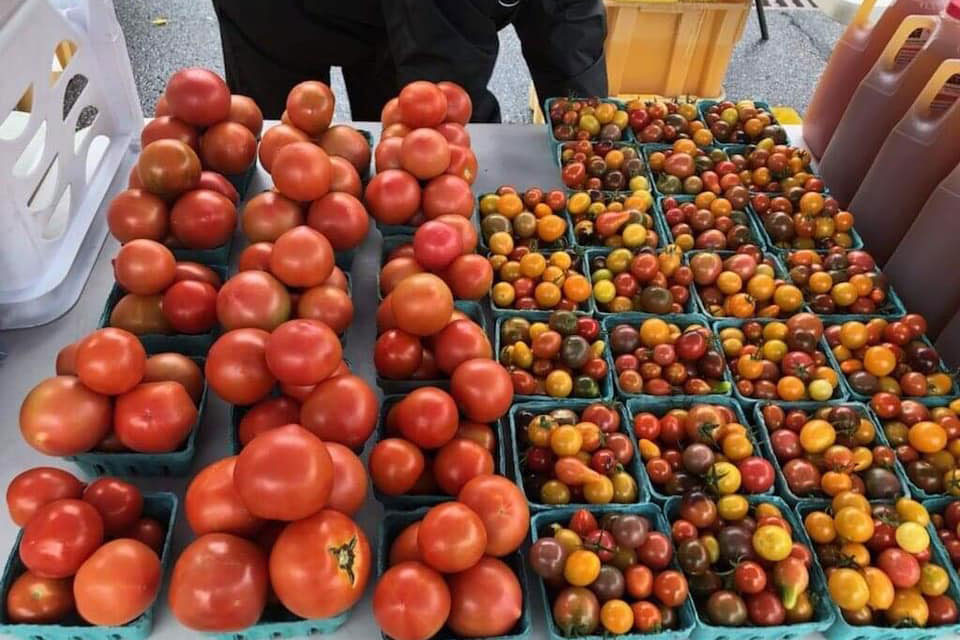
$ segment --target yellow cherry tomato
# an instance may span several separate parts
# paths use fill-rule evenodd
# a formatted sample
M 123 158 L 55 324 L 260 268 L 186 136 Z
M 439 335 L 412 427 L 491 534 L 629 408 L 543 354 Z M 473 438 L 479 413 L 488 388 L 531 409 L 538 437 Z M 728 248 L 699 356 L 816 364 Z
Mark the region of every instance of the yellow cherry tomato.
M 869 591 L 869 596 L 868 605 L 874 610 L 885 610 L 890 607 L 894 599 L 894 587 L 888 575 L 880 569 L 875 567 L 867 567 L 861 570 Z
M 930 517 L 928 511 L 921 503 L 909 498 L 904 497 L 897 500 L 895 507 L 898 514 L 902 520 L 917 523 L 925 528 L 930 522 Z
M 562 425 L 551 431 L 550 438 L 550 447 L 557 456 L 569 456 L 577 454 L 583 446 L 583 438 L 581 432 L 573 425 Z
M 727 495 L 736 493 L 740 488 L 742 479 L 740 471 L 735 465 L 728 462 L 717 462 L 712 466 L 711 470 L 716 482 L 716 490 L 721 495 Z
M 891 625 L 901 625 L 915 627 L 925 627 L 929 617 L 929 609 L 925 599 L 918 589 L 914 588 L 907 589 L 896 589 L 893 602 L 886 612 L 886 620 Z
M 761 558 L 774 562 L 782 560 L 790 555 L 792 544 L 791 536 L 783 527 L 769 524 L 757 528 L 752 538 L 752 542 L 754 549 Z
M 853 569 L 845 568 L 839 568 L 832 572 L 828 580 L 828 590 L 837 605 L 844 609 L 851 610 L 857 610 L 867 605 L 870 595 L 868 584 L 863 575 Z
M 833 519 L 830 515 L 822 511 L 812 511 L 804 518 L 804 527 L 811 539 L 818 544 L 828 544 L 832 542 L 836 539 L 837 534 Z
M 599 557 L 591 551 L 579 549 L 569 555 L 564 566 L 564 577 L 570 585 L 584 587 L 589 585 L 599 576 L 601 565 Z
M 903 522 L 896 529 L 895 536 L 897 544 L 904 550 L 912 554 L 920 553 L 928 548 L 930 543 L 929 535 L 925 527 L 915 522 Z
M 861 568 L 869 565 L 871 560 L 870 552 L 864 544 L 849 542 L 841 545 L 841 554 Z
M 634 616 L 633 611 L 630 606 L 625 601 L 618 599 L 612 599 L 603 604 L 600 611 L 600 621 L 605 630 L 611 634 L 618 635 L 626 634 L 633 628 L 634 622 Z
M 821 453 L 835 443 L 836 439 L 836 432 L 833 426 L 827 421 L 818 419 L 808 421 L 801 429 L 800 436 L 800 443 L 803 449 L 810 453 Z
M 921 571 L 921 576 L 918 587 L 923 594 L 927 596 L 936 596 L 945 593 L 949 585 L 949 576 L 946 570 L 942 567 L 931 562 L 924 565 Z
M 749 503 L 744 496 L 737 494 L 726 495 L 721 496 L 717 502 L 718 513 L 721 518 L 728 521 L 735 521 L 740 520 L 747 515 L 749 508 Z
M 874 531 L 874 525 L 872 517 L 868 514 L 855 507 L 844 507 L 834 515 L 834 520 L 837 532 L 841 538 L 851 542 L 864 543 L 868 541 L 872 536 Z
M 860 510 L 869 515 L 872 511 L 868 500 L 864 495 L 853 491 L 844 491 L 833 497 L 831 505 L 833 512 L 836 513 L 845 507 L 855 507 Z
M 591 504 L 608 504 L 613 500 L 614 494 L 614 486 L 612 481 L 609 477 L 601 475 L 596 481 L 586 483 L 583 487 L 584 496 L 587 502 Z

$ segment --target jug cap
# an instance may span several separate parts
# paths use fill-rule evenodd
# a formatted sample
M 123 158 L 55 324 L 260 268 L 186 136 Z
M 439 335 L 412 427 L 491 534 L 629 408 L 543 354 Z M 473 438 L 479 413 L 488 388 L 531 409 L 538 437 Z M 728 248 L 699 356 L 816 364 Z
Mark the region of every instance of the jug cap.
M 947 15 L 955 19 L 960 20 L 960 0 L 952 0 L 947 6 L 945 11 Z

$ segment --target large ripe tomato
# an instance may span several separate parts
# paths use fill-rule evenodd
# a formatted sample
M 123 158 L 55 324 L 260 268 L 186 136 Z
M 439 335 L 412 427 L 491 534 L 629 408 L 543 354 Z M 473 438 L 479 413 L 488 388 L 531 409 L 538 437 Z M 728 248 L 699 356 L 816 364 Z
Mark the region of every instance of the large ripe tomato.
M 304 81 L 294 86 L 288 94 L 286 104 L 286 112 L 293 125 L 305 132 L 310 136 L 316 137 L 325 131 L 329 126 L 333 116 L 335 101 L 334 94 L 327 85 L 319 81 Z
M 215 532 L 228 533 L 245 537 L 253 536 L 263 524 L 263 520 L 251 514 L 242 501 L 234 483 L 234 471 L 238 456 L 232 456 L 217 461 L 202 469 L 191 481 L 186 492 L 184 502 L 185 515 L 192 531 L 197 536 Z
M 513 385 L 509 373 L 498 363 L 490 359 L 476 358 L 461 363 L 454 371 L 451 377 L 451 393 L 467 417 L 474 421 L 487 423 L 495 421 L 504 415 L 511 405 L 513 397 Z
M 382 224 L 400 225 L 408 222 L 420 208 L 421 200 L 421 188 L 416 178 L 405 171 L 397 169 L 388 169 L 374 176 L 367 185 L 364 196 L 369 213 Z
M 446 173 L 460 178 L 466 181 L 470 185 L 474 184 L 478 174 L 478 161 L 472 149 L 458 145 L 452 144 L 450 146 L 451 158 Z
M 356 169 L 350 161 L 340 156 L 330 155 L 331 171 L 331 178 L 330 191 L 346 193 L 353 196 L 358 199 L 363 198 L 363 187 L 360 176 Z
M 466 147 L 470 147 L 471 143 L 470 135 L 462 124 L 453 122 L 445 122 L 435 128 L 448 140 L 451 145 L 460 145 Z
M 9 622 L 23 624 L 56 624 L 65 618 L 74 608 L 74 602 L 72 585 L 73 580 L 69 578 L 62 579 L 42 578 L 28 571 L 19 576 L 10 587 L 6 597 L 5 610 Z
M 174 282 L 185 281 L 193 281 L 206 282 L 218 290 L 222 285 L 222 280 L 219 274 L 209 267 L 200 263 L 187 261 L 177 261 L 175 269 Z
M 252 197 L 244 206 L 242 216 L 242 226 L 244 234 L 251 243 L 264 242 L 274 242 L 284 233 L 304 223 L 304 215 L 300 203 L 294 201 L 275 191 L 264 191 Z
M 169 213 L 166 203 L 159 197 L 143 189 L 127 189 L 116 195 L 110 203 L 107 213 L 107 223 L 111 233 L 119 242 L 124 243 L 137 239 L 148 239 L 160 242 L 166 238 L 167 234 Z
M 276 381 L 266 364 L 265 347 L 269 334 L 265 331 L 258 329 L 237 329 L 224 334 L 212 345 L 208 353 L 205 365 L 205 375 L 210 385 L 216 393 L 228 403 L 240 405 L 251 405 L 266 397 L 274 387 Z
M 324 618 L 338 615 L 349 609 L 362 597 L 371 572 L 372 554 L 366 535 L 354 521 L 340 512 L 328 509 L 287 526 L 276 541 L 270 556 L 270 577 L 275 593 L 285 607 L 295 614 L 304 618 Z
M 494 275 L 490 261 L 478 254 L 472 253 L 471 254 L 459 256 L 442 274 L 443 279 L 448 283 L 454 296 L 458 299 L 479 300 L 488 294 L 493 283 Z
M 399 329 L 390 329 L 381 334 L 376 340 L 374 352 L 374 362 L 378 375 L 388 379 L 401 380 L 409 379 L 421 365 L 423 349 L 419 338 Z
M 447 375 L 451 375 L 456 368 L 463 362 L 475 358 L 492 358 L 492 348 L 485 332 L 480 326 L 471 320 L 457 320 L 444 327 L 433 339 L 433 346 L 437 367 Z
M 176 262 L 172 252 L 162 244 L 151 240 L 137 239 L 122 246 L 114 260 L 114 273 L 117 283 L 128 292 L 139 295 L 151 295 L 161 293 L 174 281 Z
M 487 542 L 485 553 L 492 556 L 502 557 L 518 549 L 525 539 L 529 528 L 530 520 L 528 503 L 524 494 L 513 482 L 499 475 L 479 475 L 465 484 L 456 498 L 479 515 L 487 533 Z
M 336 334 L 326 325 L 318 321 L 306 319 L 298 319 L 285 322 L 274 330 L 267 341 L 265 353 L 267 365 L 271 372 L 280 382 L 295 385 L 307 385 L 316 384 L 327 378 L 338 366 L 342 358 L 342 347 Z
M 259 242 L 248 245 L 243 250 L 237 260 L 237 272 L 250 271 L 260 271 L 269 272 L 269 263 L 273 248 L 273 242 Z
M 367 494 L 367 474 L 363 463 L 353 451 L 339 443 L 325 442 L 324 444 L 331 458 L 335 480 L 326 507 L 352 517 L 364 504 Z
M 425 467 L 425 459 L 420 449 L 415 445 L 407 440 L 400 438 L 386 438 L 377 443 L 371 452 L 369 459 L 370 474 L 375 487 L 384 494 L 393 496 L 406 494 L 413 489 L 422 474 Z
M 385 635 L 396 640 L 427 640 L 437 634 L 447 621 L 451 607 L 451 597 L 449 589 L 442 575 L 424 564 L 416 561 L 405 561 L 391 567 L 380 577 L 373 595 L 373 609 L 375 620 Z
M 197 185 L 197 189 L 202 189 L 211 190 L 220 193 L 229 199 L 235 205 L 239 202 L 239 194 L 236 188 L 232 185 L 228 179 L 221 174 L 213 171 L 202 171 L 200 179 Z
M 447 267 L 458 257 L 462 254 L 463 247 L 462 238 L 458 230 L 451 226 L 441 222 L 427 221 L 418 228 L 414 235 L 413 243 L 415 260 L 424 268 L 431 271 L 441 271 Z
M 359 246 L 366 236 L 369 228 L 369 217 L 362 203 L 355 197 L 347 193 L 332 192 L 313 202 L 308 210 L 307 224 L 324 235 L 336 251 L 348 250 Z
M 158 594 L 162 583 L 163 573 L 159 557 L 151 548 L 139 541 L 128 539 L 119 539 L 108 542 L 94 552 L 79 569 L 74 579 L 73 589 L 77 610 L 82 618 L 93 625 L 112 626 L 124 625 L 138 617 L 152 605 Z
M 199 149 L 199 137 L 196 127 L 172 116 L 161 116 L 147 123 L 141 131 L 140 141 L 142 148 L 159 139 L 173 139 L 178 140 L 188 145 L 196 151 Z
M 447 625 L 455 634 L 465 637 L 490 637 L 506 635 L 516 624 L 523 612 L 523 598 L 520 583 L 511 568 L 497 558 L 484 557 L 474 566 L 450 578 L 451 610 Z
M 402 147 L 402 138 L 398 137 L 382 138 L 375 149 L 374 158 L 376 172 L 380 173 L 389 169 L 401 169 L 402 167 L 400 160 L 400 151 Z
M 104 537 L 104 528 L 101 516 L 93 506 L 81 500 L 71 499 L 60 499 L 45 505 L 38 510 L 24 528 L 19 549 L 20 559 L 28 570 L 41 577 L 52 578 L 65 578 L 74 575 L 86 559 L 102 544 Z
M 395 406 L 395 417 L 397 426 L 403 437 L 424 449 L 436 449 L 447 443 L 455 436 L 459 422 L 459 417 L 456 403 L 449 393 L 436 387 L 420 387 L 411 392 Z
M 230 534 L 212 533 L 200 537 L 185 548 L 175 564 L 170 581 L 168 603 L 174 615 L 184 626 L 197 631 L 220 632 L 246 629 L 258 621 L 265 607 L 268 588 L 268 566 L 264 552 L 254 543 Z
M 173 205 L 170 215 L 170 228 L 173 235 L 184 247 L 192 249 L 210 249 L 222 246 L 231 239 L 237 224 L 237 216 L 235 204 L 220 192 L 206 189 L 195 189 L 182 194 Z
M 96 508 L 103 520 L 105 534 L 110 537 L 118 537 L 141 517 L 143 506 L 143 497 L 139 489 L 133 485 L 117 478 L 105 476 L 99 478 L 88 485 L 84 491 L 82 499 Z
M 292 521 L 312 515 L 324 507 L 330 495 L 334 480 L 332 461 L 323 441 L 296 423 L 266 431 L 255 438 L 239 454 L 234 472 L 234 484 L 244 504 L 253 515 L 266 519 Z
M 324 235 L 309 226 L 301 225 L 282 234 L 275 242 L 270 260 L 270 271 L 275 277 L 288 286 L 295 287 L 313 287 L 324 283 L 331 275 L 334 265 L 333 247 Z
M 278 149 L 273 157 L 271 174 L 278 191 L 291 199 L 299 201 L 310 201 L 321 197 L 329 191 L 332 171 L 328 155 L 323 149 L 311 142 L 293 142 Z
M 421 180 L 428 180 L 444 174 L 450 163 L 450 151 L 448 141 L 436 130 L 428 128 L 419 128 L 412 131 L 403 138 L 400 160 L 402 168 Z
M 348 293 L 333 285 L 326 284 L 311 288 L 303 292 L 298 300 L 296 313 L 297 317 L 319 321 L 327 326 L 337 334 L 342 335 L 349 327 L 353 320 L 354 310 L 352 299 Z
M 61 348 L 56 357 L 55 370 L 56 375 L 76 375 L 76 353 L 82 340 L 82 338 Z
M 285 145 L 295 142 L 309 142 L 309 137 L 302 131 L 296 128 L 286 124 L 279 124 L 270 128 L 264 133 L 260 142 L 259 153 L 259 158 L 263 167 L 267 172 L 271 172 L 273 164 L 277 151 Z
M 376 425 L 378 406 L 377 396 L 366 381 L 357 376 L 348 374 L 330 378 L 320 383 L 303 404 L 301 411 L 301 424 L 323 440 L 337 442 L 356 450 L 361 449 Z
M 233 122 L 237 122 L 248 128 L 255 137 L 259 137 L 262 129 L 263 121 L 262 111 L 253 99 L 247 96 L 236 94 L 230 95 L 230 110 L 227 119 Z
M 75 476 L 66 471 L 51 467 L 36 467 L 22 472 L 12 479 L 6 490 L 6 502 L 10 516 L 16 525 L 23 527 L 42 506 L 56 500 L 69 498 L 76 499 L 82 498 L 83 485 Z
M 470 480 L 476 477 L 494 472 L 494 462 L 492 454 L 480 444 L 472 440 L 464 438 L 454 438 L 439 449 L 435 456 L 432 469 L 434 477 L 441 490 L 450 495 L 456 496 L 464 485 Z
M 95 392 L 107 395 L 116 395 L 124 393 L 136 386 L 142 380 L 146 366 L 146 351 L 136 335 L 122 329 L 105 328 L 93 332 L 81 341 L 77 351 L 75 365 L 80 381 Z
M 432 507 L 426 514 L 421 524 L 418 535 L 418 546 L 424 562 L 433 568 L 444 573 L 454 573 L 465 570 L 473 566 L 482 558 L 487 541 L 487 535 L 482 521 L 476 513 L 460 502 L 448 502 Z
M 419 552 L 418 541 L 419 528 L 421 521 L 418 520 L 405 528 L 393 541 L 390 546 L 388 564 L 389 568 L 402 562 L 411 561 L 421 561 Z
M 423 201 L 422 206 L 425 216 L 430 219 L 449 214 L 461 216 L 468 219 L 472 214 L 474 206 L 474 197 L 469 183 L 462 178 L 455 175 L 441 175 L 430 180 L 423 190 Z
M 290 318 L 291 310 L 291 299 L 286 287 L 272 275 L 262 271 L 242 271 L 226 281 L 219 291 L 217 301 L 217 314 L 219 322 L 226 331 L 244 328 L 256 328 L 271 331 Z
M 329 155 L 342 157 L 350 161 L 359 174 L 368 173 L 371 156 L 370 147 L 366 139 L 359 131 L 348 125 L 341 124 L 328 128 L 319 138 L 318 143 Z
M 200 138 L 200 157 L 204 167 L 226 175 L 236 175 L 244 173 L 255 161 L 257 153 L 257 142 L 255 136 L 247 127 L 242 124 L 230 121 L 223 121 L 208 128 Z
M 391 308 L 398 327 L 414 335 L 427 336 L 437 333 L 448 323 L 453 312 L 453 296 L 448 286 L 438 276 L 426 273 L 412 275 L 402 280 L 391 293 Z
M 230 111 L 230 91 L 223 79 L 214 72 L 203 68 L 192 67 L 179 70 L 169 77 L 164 93 L 167 106 L 172 114 L 187 123 L 200 126 L 209 126 L 228 118 Z
M 181 446 L 193 428 L 199 412 L 182 384 L 167 381 L 141 384 L 131 391 L 117 398 L 114 413 L 114 430 L 121 442 L 128 448 L 139 452 L 158 453 L 175 451 Z
M 299 423 L 300 403 L 288 396 L 278 396 L 261 401 L 249 409 L 244 415 L 237 427 L 237 437 L 242 447 L 262 432 L 288 424 L 295 424 Z
M 437 87 L 442 91 L 446 98 L 447 102 L 447 108 L 445 118 L 445 122 L 454 122 L 466 125 L 470 120 L 472 113 L 472 102 L 468 93 L 459 85 L 455 83 L 447 81 L 437 82 Z
M 147 359 L 143 382 L 152 382 L 169 381 L 178 382 L 183 385 L 194 402 L 198 404 L 201 398 L 204 386 L 203 374 L 199 366 L 191 359 L 181 354 L 169 352 L 153 355 Z
M 381 113 L 381 124 L 385 127 L 400 122 L 399 100 L 396 96 L 387 101 L 382 108 Z
M 477 231 L 470 219 L 456 214 L 444 214 L 435 218 L 436 221 L 453 226 L 460 233 L 463 246 L 463 254 L 466 255 L 472 254 L 475 250 L 478 242 L 478 236 Z
M 410 127 L 433 127 L 438 125 L 446 119 L 448 106 L 445 93 L 435 83 L 421 80 L 412 82 L 403 87 L 399 94 L 397 107 L 399 111 L 400 121 Z
M 419 273 L 423 273 L 424 269 L 414 257 L 410 256 L 400 256 L 398 257 L 390 258 L 382 268 L 380 274 L 380 289 L 383 295 L 389 294 L 396 286 L 401 281 L 407 277 Z
M 143 149 L 137 162 L 136 174 L 143 189 L 163 198 L 171 198 L 196 187 L 200 179 L 201 171 L 201 164 L 198 156 L 190 146 L 178 140 L 162 139 L 151 143 Z
M 28 444 L 46 455 L 59 456 L 75 455 L 92 449 L 110 432 L 113 414 L 110 398 L 92 391 L 84 385 L 74 376 L 55 376 L 42 381 L 27 394 L 20 408 L 19 419 L 21 434 Z
M 218 291 L 209 283 L 190 280 L 176 282 L 167 289 L 163 295 L 161 305 L 162 310 L 170 325 L 178 332 L 188 334 L 198 334 L 210 331 L 217 324 L 217 305 Z

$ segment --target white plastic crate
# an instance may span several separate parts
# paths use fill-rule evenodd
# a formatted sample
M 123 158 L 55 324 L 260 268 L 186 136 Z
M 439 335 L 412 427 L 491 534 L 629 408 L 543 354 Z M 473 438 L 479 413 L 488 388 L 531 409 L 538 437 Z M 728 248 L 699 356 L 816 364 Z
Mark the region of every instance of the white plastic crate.
M 76 302 L 93 266 L 106 234 L 105 218 L 97 214 L 119 169 L 128 167 L 138 145 L 143 118 L 123 35 L 110 0 L 0 0 L 0 59 L 4 70 L 0 87 L 0 330 L 44 324 L 62 315 Z M 65 100 L 69 86 L 71 96 L 81 89 L 72 104 Z

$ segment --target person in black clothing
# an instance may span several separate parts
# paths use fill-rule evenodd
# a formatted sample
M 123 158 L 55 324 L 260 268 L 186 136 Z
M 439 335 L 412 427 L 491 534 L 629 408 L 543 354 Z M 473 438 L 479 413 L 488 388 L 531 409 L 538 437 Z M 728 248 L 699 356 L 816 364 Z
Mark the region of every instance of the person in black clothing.
M 267 118 L 280 118 L 289 89 L 303 80 L 316 79 L 329 83 L 330 66 L 341 66 L 354 120 L 379 120 L 381 107 L 407 83 L 417 79 L 454 81 L 467 89 L 473 102 L 473 122 L 500 122 L 500 105 L 487 87 L 499 49 L 498 31 L 512 22 L 516 30 L 537 91 L 541 98 L 567 95 L 606 96 L 607 84 L 603 44 L 606 33 L 605 11 L 601 0 L 267 0 L 213 0 L 220 27 L 227 82 L 233 92 L 254 97 Z

